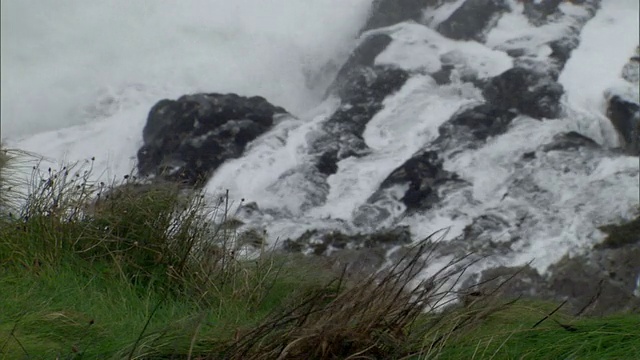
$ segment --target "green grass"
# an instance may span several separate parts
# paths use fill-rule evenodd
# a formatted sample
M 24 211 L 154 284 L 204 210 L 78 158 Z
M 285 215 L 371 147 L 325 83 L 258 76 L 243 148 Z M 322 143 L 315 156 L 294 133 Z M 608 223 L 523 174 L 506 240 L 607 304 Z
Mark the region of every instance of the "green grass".
M 574 318 L 558 310 L 556 304 L 528 301 L 507 301 L 496 294 L 487 294 L 463 306 L 444 307 L 451 292 L 449 280 L 454 280 L 467 268 L 467 259 L 456 259 L 430 278 L 419 281 L 417 276 L 433 255 L 429 241 L 421 242 L 390 268 L 367 277 L 347 277 L 327 259 L 263 251 L 257 259 L 240 258 L 234 232 L 228 229 L 229 204 L 225 201 L 210 207 L 201 193 L 189 192 L 169 184 L 148 185 L 131 178 L 110 186 L 90 183 L 82 166 L 72 166 L 35 173 L 19 211 L 10 213 L 0 208 L 0 359 L 521 359 L 640 359 L 640 314 L 626 314 L 605 318 Z M 10 181 L 11 173 L 0 156 L 0 189 Z M 439 311 L 424 311 L 427 303 Z
M 640 314 L 628 314 L 599 318 L 575 318 L 559 311 L 540 323 L 543 319 L 555 309 L 558 305 L 537 301 L 520 301 L 511 306 L 500 310 L 490 315 L 482 321 L 477 321 L 475 326 L 459 336 L 450 337 L 437 358 L 442 359 L 598 359 L 640 359 Z
M 63 265 L 35 268 L 27 270 L 17 268 L 6 270 L 0 275 L 0 306 L 3 310 L 0 319 L 0 351 L 8 360 L 22 357 L 35 358 L 90 358 L 127 358 L 137 340 L 137 348 L 133 353 L 138 357 L 146 353 L 155 356 L 177 354 L 188 354 L 192 338 L 206 341 L 204 345 L 198 342 L 194 343 L 192 350 L 195 354 L 220 350 L 231 340 L 237 331 L 255 326 L 286 299 L 300 291 L 299 285 L 301 280 L 298 276 L 280 276 L 278 281 L 264 298 L 250 301 L 243 285 L 236 284 L 220 294 L 217 302 L 206 306 L 195 299 L 171 297 L 153 284 L 145 287 L 129 283 L 108 272 L 98 272 L 95 267 L 77 262 Z M 257 278 L 246 280 L 256 282 Z M 144 329 L 148 319 L 149 325 Z

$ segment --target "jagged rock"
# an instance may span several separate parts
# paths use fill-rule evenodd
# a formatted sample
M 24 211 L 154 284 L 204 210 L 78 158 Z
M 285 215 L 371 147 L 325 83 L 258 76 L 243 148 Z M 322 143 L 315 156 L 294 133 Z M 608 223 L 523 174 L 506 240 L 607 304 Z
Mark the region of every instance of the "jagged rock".
M 373 29 L 384 27 L 411 20 L 417 21 L 421 19 L 422 15 L 422 10 L 428 6 L 438 4 L 439 0 L 375 0 L 373 4 L 371 13 L 365 25 L 362 30 L 362 32 Z
M 328 93 L 334 92 L 339 95 L 346 91 L 354 90 L 349 88 L 349 82 L 352 77 L 357 76 L 357 72 L 362 72 L 364 68 L 372 68 L 376 57 L 392 42 L 392 38 L 386 34 L 374 34 L 365 38 L 353 52 L 345 64 L 341 68 L 337 74 L 334 82 L 329 89 Z
M 505 0 L 466 0 L 451 16 L 440 24 L 437 29 L 441 34 L 455 40 L 470 40 L 483 41 L 487 30 L 496 22 L 502 13 L 509 10 L 509 6 Z
M 600 146 L 594 141 L 590 138 L 576 132 L 572 131 L 567 133 L 562 133 L 555 135 L 551 143 L 547 144 L 542 147 L 542 150 L 546 152 L 553 151 L 565 151 L 578 149 L 582 147 L 595 148 Z
M 284 109 L 271 104 L 261 97 L 242 97 L 235 94 L 196 94 L 183 96 L 176 100 L 160 100 L 150 111 L 143 132 L 144 144 L 138 152 L 138 169 L 141 176 L 156 175 L 169 180 L 182 182 L 188 185 L 196 186 L 203 185 L 215 169 L 228 159 L 239 157 L 248 143 L 271 128 L 274 123 L 274 116 L 287 113 Z
M 547 74 L 537 72 L 532 69 L 528 69 L 519 67 L 515 67 L 489 80 L 483 90 L 483 94 L 486 100 L 492 105 L 499 109 L 507 110 L 514 109 L 521 113 L 538 119 L 545 118 L 556 118 L 560 116 L 561 112 L 561 108 L 560 99 L 564 92 L 563 87 Z
M 608 104 L 607 115 L 618 132 L 623 141 L 624 148 L 632 154 L 636 155 L 640 155 L 640 104 L 636 102 L 632 102 L 617 95 L 613 95 L 609 100 Z
M 317 168 L 320 172 L 326 175 L 334 174 L 337 169 L 337 162 L 351 156 L 359 156 L 365 153 L 368 148 L 362 136 L 367 124 L 373 117 L 383 107 L 382 102 L 386 97 L 399 90 L 409 78 L 409 74 L 401 69 L 378 66 L 372 67 L 361 67 L 351 70 L 346 77 L 341 80 L 341 84 L 336 90 L 342 104 L 323 125 L 324 134 L 317 139 L 311 142 L 312 153 L 315 148 L 318 152 Z
M 640 274 L 640 248 L 634 244 L 628 244 L 614 249 L 602 248 L 594 248 L 589 254 L 572 257 L 566 257 L 550 267 L 545 275 L 541 275 L 534 269 L 529 266 L 519 268 L 511 267 L 497 267 L 483 271 L 479 277 L 469 280 L 465 285 L 481 284 L 478 289 L 483 292 L 489 292 L 500 284 L 500 293 L 505 296 L 515 298 L 520 296 L 560 302 L 567 300 L 569 309 L 575 313 L 580 312 L 595 315 L 605 315 L 622 311 L 640 311 L 640 297 L 638 293 L 638 281 Z
M 458 181 L 458 176 L 443 169 L 443 161 L 435 151 L 424 151 L 414 156 L 392 172 L 382 183 L 379 189 L 371 198 L 369 202 L 375 202 L 382 192 L 386 189 L 396 185 L 408 183 L 409 187 L 405 193 L 401 200 L 409 210 L 423 210 L 431 208 L 434 204 L 440 200 L 438 193 L 438 187 L 450 181 Z
M 296 239 L 288 239 L 283 242 L 283 248 L 288 251 L 293 252 L 305 252 L 310 251 L 316 255 L 333 255 L 334 252 L 340 253 L 344 250 L 379 249 L 388 249 L 395 246 L 402 245 L 406 245 L 411 243 L 411 236 L 410 229 L 406 226 L 399 226 L 394 228 L 383 230 L 369 234 L 359 234 L 351 235 L 345 234 L 339 231 L 329 231 L 311 230 L 306 232 Z
M 436 141 L 436 143 L 446 142 L 450 140 L 457 142 L 466 138 L 469 140 L 478 140 L 483 141 L 492 136 L 503 134 L 508 128 L 512 121 L 518 114 L 512 110 L 498 108 L 490 104 L 482 104 L 469 109 L 464 110 L 456 114 L 449 120 L 439 128 L 439 137 Z

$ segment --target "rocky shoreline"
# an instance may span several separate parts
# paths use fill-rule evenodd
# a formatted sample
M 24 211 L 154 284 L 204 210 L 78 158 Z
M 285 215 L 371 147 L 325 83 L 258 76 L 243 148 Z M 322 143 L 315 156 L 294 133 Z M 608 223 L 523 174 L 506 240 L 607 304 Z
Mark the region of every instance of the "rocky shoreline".
M 487 35 L 503 14 L 514 11 L 515 2 L 504 0 L 466 0 L 446 17 L 437 21 L 428 15 L 453 5 L 451 0 L 376 0 L 357 46 L 327 91 L 327 97 L 336 98 L 339 104 L 308 142 L 307 163 L 283 176 L 301 176 L 313 188 L 302 211 L 325 203 L 329 190 L 328 178 L 337 173 L 341 160 L 367 157 L 373 151 L 363 136 L 367 126 L 384 108 L 385 101 L 418 76 L 436 89 L 459 83 L 472 89 L 469 104 L 459 109 L 437 128 L 437 136 L 389 174 L 354 215 L 353 231 L 342 232 L 329 229 L 314 229 L 284 241 L 284 250 L 332 256 L 363 269 L 374 269 L 383 264 L 390 251 L 409 246 L 414 240 L 410 228 L 398 225 L 388 204 L 397 204 L 403 216 L 427 213 L 455 194 L 461 194 L 474 183 L 445 165 L 461 151 L 478 149 L 513 128 L 516 121 L 552 122 L 567 116 L 562 100 L 565 91 L 558 78 L 573 50 L 579 46 L 581 29 L 598 11 L 600 0 L 573 1 L 570 6 L 559 0 L 525 2 L 521 10 L 534 30 L 553 25 L 559 29 L 543 43 L 532 44 L 533 38 L 520 38 L 494 46 L 487 45 Z M 186 95 L 176 100 L 161 100 L 151 109 L 143 135 L 144 144 L 137 153 L 139 174 L 183 183 L 188 186 L 203 187 L 225 161 L 240 158 L 250 143 L 271 130 L 284 118 L 295 119 L 294 115 L 260 97 L 210 93 Z M 609 149 L 577 131 L 559 132 L 546 143 L 516 158 L 513 167 L 519 169 L 495 206 L 497 210 L 475 216 L 460 236 L 443 242 L 437 249 L 442 257 L 470 254 L 480 258 L 507 255 L 526 240 L 519 230 L 552 219 L 553 195 L 533 180 L 537 163 L 558 167 L 553 174 L 572 171 L 580 172 L 597 158 L 640 155 L 640 105 L 635 97 L 613 90 L 605 95 L 608 102 L 607 115 L 621 140 L 621 149 Z M 579 254 L 568 254 L 542 274 L 533 267 L 508 267 L 496 263 L 467 279 L 466 286 L 494 283 L 518 273 L 502 290 L 509 296 L 530 296 L 553 300 L 567 299 L 573 308 L 600 314 L 638 308 L 640 299 L 640 240 L 636 237 L 616 246 L 592 244 L 585 239 L 587 251 Z M 470 64 L 474 55 L 455 50 L 442 53 L 437 60 L 439 68 L 386 63 L 378 60 L 386 50 L 395 46 L 411 50 L 416 43 L 437 48 L 429 40 L 433 30 L 451 40 L 474 41 L 507 55 L 512 63 L 510 68 L 497 74 L 481 73 Z M 637 87 L 639 57 L 635 55 L 621 71 L 626 82 Z M 510 203 L 510 199 L 529 201 L 542 209 L 539 214 L 531 214 Z M 402 38 L 403 31 L 425 32 L 423 38 Z M 550 50 L 542 56 L 534 52 L 540 49 Z M 365 228 L 374 229 L 369 233 L 360 233 Z M 253 213 L 261 211 L 254 203 Z M 571 11 L 563 11 L 563 7 L 571 6 Z

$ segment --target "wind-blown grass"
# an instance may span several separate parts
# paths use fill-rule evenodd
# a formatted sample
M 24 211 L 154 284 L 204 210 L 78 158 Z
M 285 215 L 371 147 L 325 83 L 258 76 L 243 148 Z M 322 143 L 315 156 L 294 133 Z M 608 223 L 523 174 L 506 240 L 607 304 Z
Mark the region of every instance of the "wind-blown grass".
M 502 299 L 493 293 L 453 306 L 454 287 L 470 263 L 466 258 L 453 260 L 434 275 L 424 279 L 422 271 L 434 257 L 432 241 L 419 242 L 398 261 L 374 274 L 349 276 L 335 267 L 330 258 L 308 257 L 263 250 L 257 258 L 240 257 L 234 232 L 229 230 L 229 206 L 225 199 L 210 206 L 202 193 L 185 190 L 174 184 L 141 182 L 130 176 L 115 184 L 90 183 L 89 177 L 91 163 L 34 172 L 18 210 L 0 218 L 0 359 L 416 359 L 627 358 L 640 357 L 640 336 L 635 337 L 640 316 L 627 314 L 605 319 L 576 319 L 559 312 L 553 304 Z M 11 165 L 11 159 L 0 163 L 0 169 Z M 4 171 L 4 185 L 11 181 Z

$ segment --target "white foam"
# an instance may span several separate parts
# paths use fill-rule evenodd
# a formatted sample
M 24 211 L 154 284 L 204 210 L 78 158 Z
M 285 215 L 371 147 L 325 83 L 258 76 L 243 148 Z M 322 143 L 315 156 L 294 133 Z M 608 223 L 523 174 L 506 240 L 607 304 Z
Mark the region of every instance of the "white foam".
M 568 106 L 575 110 L 583 120 L 582 124 L 583 128 L 589 130 L 592 134 L 586 134 L 606 145 L 617 145 L 617 137 L 611 123 L 606 117 L 606 104 L 605 95 L 608 89 L 614 87 L 629 88 L 621 77 L 622 69 L 634 52 L 640 41 L 640 28 L 638 16 L 640 6 L 637 0 L 604 0 L 595 17 L 586 24 L 582 31 L 580 45 L 575 49 L 560 76 L 559 81 L 565 88 Z

